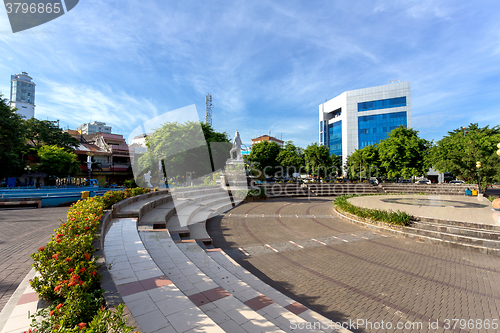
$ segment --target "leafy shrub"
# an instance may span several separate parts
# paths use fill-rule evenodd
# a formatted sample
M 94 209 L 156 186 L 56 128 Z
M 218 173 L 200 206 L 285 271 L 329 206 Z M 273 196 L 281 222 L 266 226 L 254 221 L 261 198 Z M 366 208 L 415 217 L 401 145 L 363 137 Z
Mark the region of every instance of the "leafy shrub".
M 335 207 L 342 211 L 352 214 L 365 219 L 370 219 L 370 220 L 386 222 L 391 224 L 402 225 L 404 226 L 409 224 L 411 216 L 405 212 L 399 211 L 371 209 L 359 207 L 352 204 L 348 202 L 348 198 L 355 197 L 358 195 L 341 195 L 335 199 L 333 203 Z
M 86 200 L 81 200 L 71 206 L 67 214 L 67 220 L 57 228 L 49 243 L 30 256 L 34 259 L 34 267 L 40 275 L 30 281 L 32 288 L 38 293 L 40 298 L 51 302 L 50 306 L 37 312 L 33 317 L 32 326 L 36 332 L 79 332 L 83 330 L 94 333 L 117 332 L 127 333 L 132 330 L 123 317 L 123 306 L 119 306 L 115 312 L 103 308 L 104 304 L 103 291 L 100 287 L 100 276 L 96 262 L 97 258 L 93 257 L 93 244 L 104 209 L 128 196 L 148 193 L 149 189 L 134 188 L 127 193 L 123 191 L 107 191 L 103 197 L 93 197 Z M 36 318 L 41 317 L 41 321 Z
M 135 181 L 135 179 L 130 179 L 132 180 L 125 180 L 124 182 L 124 186 L 127 188 L 134 188 L 138 187 L 138 186 Z
M 104 194 L 102 198 L 103 199 L 104 209 L 109 209 L 116 203 L 124 199 L 125 197 L 125 193 L 124 193 L 126 190 L 122 191 L 109 191 Z
M 131 190 L 131 196 L 135 196 L 147 193 L 151 192 L 149 188 L 144 188 L 136 187 Z

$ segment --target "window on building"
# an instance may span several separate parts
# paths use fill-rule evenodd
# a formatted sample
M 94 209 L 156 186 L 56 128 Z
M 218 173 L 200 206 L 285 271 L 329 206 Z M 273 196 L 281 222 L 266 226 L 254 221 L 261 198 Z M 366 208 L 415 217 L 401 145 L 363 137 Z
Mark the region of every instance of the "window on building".
M 404 97 L 400 97 L 380 100 L 370 101 L 358 103 L 358 111 L 368 111 L 372 110 L 383 109 L 406 106 L 406 96 L 402 96 Z
M 407 113 L 404 111 L 400 112 L 358 117 L 358 140 L 359 150 L 367 146 L 367 145 L 376 144 L 387 137 L 388 133 L 389 132 L 398 126 L 407 126 Z

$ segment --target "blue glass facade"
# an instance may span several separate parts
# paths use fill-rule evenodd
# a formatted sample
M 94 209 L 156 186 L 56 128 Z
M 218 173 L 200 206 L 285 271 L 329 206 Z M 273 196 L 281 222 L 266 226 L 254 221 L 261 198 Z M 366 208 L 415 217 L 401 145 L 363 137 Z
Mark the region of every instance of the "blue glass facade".
M 406 127 L 407 125 L 407 111 L 390 113 L 366 116 L 358 116 L 358 138 L 359 150 L 369 145 L 376 144 L 387 137 L 389 132 L 398 126 L 402 125 Z
M 342 121 L 338 121 L 336 122 L 328 125 L 328 129 L 329 139 L 328 144 L 330 152 L 330 156 L 331 155 L 333 154 L 341 157 L 342 155 Z
M 406 96 L 402 97 L 387 99 L 371 101 L 366 102 L 358 103 L 358 111 L 366 111 L 382 109 L 383 109 L 406 106 Z

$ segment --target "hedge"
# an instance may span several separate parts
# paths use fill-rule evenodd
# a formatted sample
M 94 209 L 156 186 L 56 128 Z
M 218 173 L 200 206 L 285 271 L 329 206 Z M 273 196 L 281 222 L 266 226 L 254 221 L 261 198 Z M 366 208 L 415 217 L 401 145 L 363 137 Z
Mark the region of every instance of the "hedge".
M 100 288 L 100 281 L 101 277 L 98 273 L 97 257 L 93 256 L 94 249 L 93 245 L 104 210 L 109 208 L 115 203 L 128 197 L 149 192 L 149 189 L 135 188 L 122 191 L 107 191 L 103 197 L 93 197 L 86 200 L 81 200 L 72 205 L 68 211 L 66 221 L 57 228 L 49 243 L 31 255 L 34 261 L 33 266 L 40 275 L 29 281 L 32 287 L 39 295 L 39 298 L 51 302 L 48 307 L 39 311 L 33 317 L 30 332 L 81 332 L 96 333 L 117 332 L 130 333 L 133 328 L 127 325 L 126 321 L 123 317 L 123 305 L 118 306 L 115 312 L 105 309 L 104 290 Z

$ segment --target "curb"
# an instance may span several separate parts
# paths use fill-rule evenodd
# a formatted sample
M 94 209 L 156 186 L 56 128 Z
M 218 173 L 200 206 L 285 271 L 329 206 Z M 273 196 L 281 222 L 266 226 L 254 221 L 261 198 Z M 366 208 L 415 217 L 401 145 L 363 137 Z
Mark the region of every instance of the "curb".
M 470 245 L 461 243 L 453 242 L 446 240 L 441 239 L 428 236 L 419 235 L 412 233 L 404 231 L 406 227 L 397 226 L 391 227 L 373 224 L 361 221 L 350 217 L 343 214 L 338 211 L 336 207 L 333 207 L 334 211 L 342 218 L 348 220 L 353 223 L 361 225 L 369 229 L 380 231 L 393 234 L 402 237 L 422 241 L 427 243 L 444 245 L 449 247 L 492 255 L 500 256 L 500 249 L 495 249 L 479 246 Z
M 36 274 L 36 271 L 32 268 L 30 271 L 19 285 L 3 309 L 0 313 L 0 332 L 2 332 L 10 318 L 11 315 L 17 306 L 19 301 L 27 288 L 30 287 L 29 280 L 33 278 Z M 26 331 L 29 327 L 29 323 L 26 329 Z M 31 323 L 31 318 L 28 322 Z

